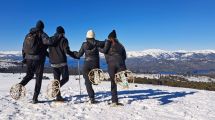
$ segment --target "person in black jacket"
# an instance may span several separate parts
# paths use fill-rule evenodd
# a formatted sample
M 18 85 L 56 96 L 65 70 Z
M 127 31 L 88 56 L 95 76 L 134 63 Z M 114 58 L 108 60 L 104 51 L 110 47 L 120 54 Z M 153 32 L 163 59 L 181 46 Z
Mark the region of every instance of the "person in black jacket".
M 100 60 L 99 56 L 99 52 L 98 47 L 104 47 L 104 42 L 103 42 L 96 40 L 95 39 L 95 34 L 92 29 L 87 32 L 86 38 L 86 42 L 83 43 L 79 51 L 74 53 L 77 58 L 79 58 L 85 54 L 85 58 L 83 68 L 83 76 L 85 80 L 85 83 L 88 95 L 92 104 L 96 102 L 95 101 L 94 95 L 95 95 L 94 91 L 92 87 L 92 84 L 89 79 L 88 74 L 91 70 L 96 68 L 100 68 L 100 64 L 99 60 Z
M 36 28 L 32 28 L 30 31 L 30 33 L 26 35 L 23 45 L 22 53 L 23 57 L 23 63 L 27 65 L 27 68 L 26 75 L 23 79 L 19 84 L 23 85 L 24 87 L 34 76 L 35 73 L 36 75 L 36 83 L 34 92 L 33 99 L 32 103 L 38 103 L 38 96 L 40 92 L 43 74 L 44 65 L 45 59 L 47 55 L 47 45 L 52 45 L 53 43 L 53 42 L 48 36 L 45 32 L 43 32 L 44 27 L 44 23 L 42 21 L 38 21 L 36 25 Z
M 122 105 L 122 104 L 118 102 L 117 87 L 117 86 L 114 80 L 115 78 L 115 74 L 121 71 L 122 71 L 126 70 L 126 66 L 125 62 L 126 58 L 126 52 L 124 46 L 118 41 L 117 36 L 115 30 L 114 30 L 108 35 L 108 39 L 110 40 L 106 40 L 104 48 L 99 48 L 99 51 L 105 54 L 106 61 L 108 65 L 108 71 L 111 81 L 111 85 L 112 103 L 114 105 Z
M 53 69 L 54 79 L 59 80 L 61 88 L 66 82 L 68 82 L 69 78 L 69 73 L 67 63 L 67 58 L 66 54 L 67 54 L 75 59 L 74 54 L 71 50 L 70 52 L 69 44 L 67 38 L 63 35 L 65 35 L 65 31 L 63 27 L 62 26 L 58 26 L 60 27 L 57 27 L 55 35 L 52 37 L 50 38 L 57 38 L 55 37 L 62 36 L 53 42 L 56 42 L 53 45 L 49 46 L 49 58 L 51 65 Z M 62 97 L 60 91 L 57 96 L 57 101 L 64 101 L 64 99 Z M 60 80 L 60 76 L 62 75 L 62 80 Z

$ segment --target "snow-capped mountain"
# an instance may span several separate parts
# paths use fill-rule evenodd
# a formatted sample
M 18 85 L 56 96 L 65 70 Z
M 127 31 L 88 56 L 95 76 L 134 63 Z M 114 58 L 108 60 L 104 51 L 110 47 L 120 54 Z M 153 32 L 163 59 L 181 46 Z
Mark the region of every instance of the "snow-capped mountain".
M 0 60 L 4 59 L 11 60 L 15 60 L 13 59 L 17 60 L 18 57 L 21 57 L 22 53 L 21 51 L 0 51 Z
M 159 59 L 174 60 L 181 60 L 190 58 L 194 57 L 207 57 L 213 55 L 214 55 L 215 58 L 215 50 L 205 50 L 189 51 L 182 50 L 176 51 L 167 51 L 159 49 L 147 49 L 149 50 L 137 51 L 128 51 L 127 53 L 127 57 L 130 58 L 150 58 L 150 57 L 155 59 Z M 21 51 L 0 51 L 0 58 L 4 57 L 21 56 Z
M 157 73 L 164 72 L 183 73 L 201 71 L 211 72 L 212 70 L 215 74 L 215 50 L 208 50 L 186 51 L 182 50 L 176 51 L 168 51 L 157 49 L 147 49 L 149 50 L 137 51 L 129 51 L 127 52 L 127 56 L 128 58 L 126 62 L 129 69 L 135 72 L 143 73 L 144 72 L 150 72 Z M 12 67 L 22 60 L 22 56 L 21 51 L 0 51 L 0 68 L 9 68 L 6 66 Z M 107 69 L 106 68 L 106 61 L 104 60 L 104 56 L 102 53 L 101 55 L 101 68 Z M 70 66 L 77 67 L 76 62 L 69 57 L 68 62 Z M 50 63 L 48 61 L 48 59 L 46 63 Z M 6 64 L 9 63 L 11 64 Z
M 211 58 L 213 56 L 215 59 L 215 50 L 206 50 L 190 51 L 186 51 L 182 50 L 178 51 L 166 51 L 158 49 L 147 49 L 149 50 L 139 51 L 133 51 L 127 52 L 128 59 L 129 58 L 151 58 L 158 59 L 175 60 L 183 60 L 199 58 Z
M 20 62 L 22 58 L 21 51 L 0 51 L 0 68 L 3 68 L 16 67 L 18 62 Z
M 21 51 L 0 51 L 0 58 L 5 58 L 18 57 L 22 55 Z
M 21 51 L 0 51 L 0 55 L 21 55 Z

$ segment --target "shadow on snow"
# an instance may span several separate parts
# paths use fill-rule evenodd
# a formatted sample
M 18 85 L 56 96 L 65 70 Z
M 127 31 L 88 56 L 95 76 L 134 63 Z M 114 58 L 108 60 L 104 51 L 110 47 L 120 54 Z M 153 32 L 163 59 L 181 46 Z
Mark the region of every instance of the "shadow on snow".
M 171 99 L 177 98 L 184 97 L 188 95 L 191 95 L 197 92 L 188 92 L 184 91 L 180 92 L 171 92 L 163 91 L 158 89 L 154 90 L 152 89 L 149 89 L 145 90 L 130 90 L 118 91 L 118 95 L 119 99 L 128 98 L 130 98 L 128 102 L 128 104 L 130 104 L 134 101 L 137 101 L 145 99 L 157 99 L 160 103 L 162 105 L 168 104 L 174 101 L 174 100 Z M 96 95 L 96 99 L 103 99 L 111 96 L 111 92 L 97 92 Z
M 175 101 L 173 99 L 187 96 L 188 95 L 192 95 L 197 92 L 189 92 L 185 91 L 179 92 L 168 92 L 164 90 L 154 89 L 156 90 L 150 89 L 146 89 L 148 90 L 130 90 L 118 91 L 118 98 L 120 99 L 129 98 L 128 103 L 129 104 L 133 103 L 131 102 L 147 99 L 155 99 L 159 101 L 161 106 L 162 105 L 168 104 L 170 103 Z M 111 92 L 104 91 L 102 92 L 96 92 L 95 95 L 95 99 L 101 101 L 99 102 L 110 101 L 109 99 L 106 99 L 111 97 Z M 66 101 L 72 101 L 72 98 L 74 101 L 78 101 L 87 102 L 80 99 L 85 98 L 89 96 L 86 94 L 81 94 L 83 95 L 78 95 L 66 97 Z M 49 102 L 53 102 L 51 101 L 40 101 L 40 103 Z

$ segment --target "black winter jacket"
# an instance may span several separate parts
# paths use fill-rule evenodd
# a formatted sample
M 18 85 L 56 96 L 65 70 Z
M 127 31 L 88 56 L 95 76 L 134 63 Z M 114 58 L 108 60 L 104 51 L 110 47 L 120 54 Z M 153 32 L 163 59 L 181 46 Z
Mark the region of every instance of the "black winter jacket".
M 73 52 L 71 51 L 70 50 L 69 43 L 67 39 L 68 38 L 66 38 L 63 36 L 59 38 L 58 36 L 60 35 L 56 33 L 55 35 L 51 37 L 51 41 L 52 39 L 54 43 L 52 44 L 54 45 L 50 45 L 49 48 L 49 55 L 50 63 L 52 64 L 56 64 L 67 63 L 67 58 L 66 54 L 67 54 L 72 57 L 74 58 L 75 57 Z M 56 39 L 57 38 L 59 39 Z
M 113 43 L 112 43 L 108 40 L 106 40 L 105 43 L 104 48 L 99 48 L 99 51 L 105 54 L 105 57 L 108 64 L 113 63 L 111 62 L 116 62 L 125 64 L 126 56 L 126 52 L 124 47 L 120 42 L 119 43 L 117 39 L 114 45 Z
M 80 52 L 76 52 L 75 55 L 78 59 L 79 58 L 85 54 L 85 61 L 92 61 L 99 62 L 99 52 L 98 48 L 100 47 L 104 47 L 104 44 L 106 44 L 102 41 L 95 40 L 94 38 L 87 38 L 87 42 L 84 42 L 81 47 L 79 51 Z

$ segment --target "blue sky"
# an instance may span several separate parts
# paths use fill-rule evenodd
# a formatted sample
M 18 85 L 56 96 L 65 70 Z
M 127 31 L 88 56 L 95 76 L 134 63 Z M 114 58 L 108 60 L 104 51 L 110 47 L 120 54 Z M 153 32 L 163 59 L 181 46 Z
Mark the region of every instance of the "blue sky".
M 23 39 L 31 27 L 35 26 L 35 23 L 40 19 L 44 21 L 45 25 L 45 30 L 50 36 L 53 35 L 57 26 L 61 25 L 65 28 L 67 37 L 69 41 L 71 50 L 78 50 L 85 39 L 87 30 L 91 28 L 96 32 L 96 38 L 99 40 L 104 40 L 113 29 L 116 29 L 120 41 L 125 45 L 126 49 L 130 51 L 133 50 L 158 49 L 171 50 L 190 50 L 211 49 L 215 49 L 215 0 L 0 0 L 0 16 L 1 14 L 0 23 L 0 50 L 21 50 Z

